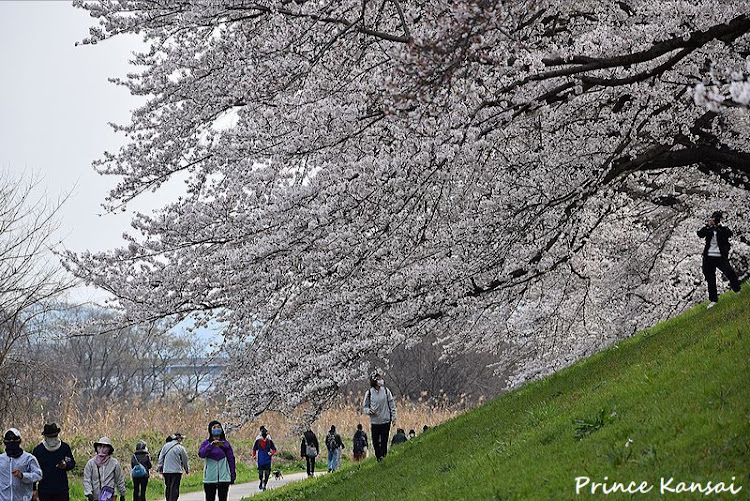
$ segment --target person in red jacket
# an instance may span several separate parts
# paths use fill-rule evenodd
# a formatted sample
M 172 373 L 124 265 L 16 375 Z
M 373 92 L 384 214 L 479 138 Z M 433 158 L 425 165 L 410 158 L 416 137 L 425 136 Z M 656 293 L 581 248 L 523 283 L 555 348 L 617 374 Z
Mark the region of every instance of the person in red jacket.
M 275 445 L 269 436 L 266 427 L 260 426 L 260 437 L 257 438 L 253 448 L 253 458 L 257 459 L 259 475 L 259 490 L 266 490 L 271 468 L 272 458 L 276 451 Z

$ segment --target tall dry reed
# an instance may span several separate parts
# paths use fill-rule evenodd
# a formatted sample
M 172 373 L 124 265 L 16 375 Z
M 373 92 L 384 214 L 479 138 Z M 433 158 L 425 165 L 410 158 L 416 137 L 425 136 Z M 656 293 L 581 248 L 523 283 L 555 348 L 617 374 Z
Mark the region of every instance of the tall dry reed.
M 207 423 L 213 419 L 224 420 L 228 418 L 221 406 L 200 401 L 187 404 L 177 400 L 169 402 L 165 401 L 128 403 L 115 401 L 94 408 L 80 401 L 74 394 L 59 406 L 60 411 L 56 414 L 40 412 L 37 416 L 19 417 L 19 422 L 2 423 L 4 429 L 14 425 L 22 431 L 27 446 L 41 438 L 41 431 L 45 423 L 55 421 L 62 428 L 64 437 L 71 440 L 74 436 L 81 447 L 92 442 L 102 436 L 107 436 L 120 443 L 126 443 L 132 446 L 138 438 L 150 437 L 152 442 L 178 431 L 196 440 L 202 440 L 207 431 Z M 397 427 L 420 433 L 425 425 L 433 427 L 463 412 L 470 405 L 464 400 L 452 404 L 447 398 L 429 399 L 424 395 L 417 400 L 397 399 L 398 418 Z M 297 413 L 269 412 L 229 433 L 230 440 L 251 443 L 257 434 L 259 425 L 266 426 L 279 447 L 292 453 L 299 448 L 301 423 Z M 312 427 L 322 442 L 331 425 L 335 425 L 345 442 L 349 444 L 359 422 L 369 433 L 369 421 L 361 412 L 362 394 L 349 393 L 340 397 L 333 406 L 322 413 Z

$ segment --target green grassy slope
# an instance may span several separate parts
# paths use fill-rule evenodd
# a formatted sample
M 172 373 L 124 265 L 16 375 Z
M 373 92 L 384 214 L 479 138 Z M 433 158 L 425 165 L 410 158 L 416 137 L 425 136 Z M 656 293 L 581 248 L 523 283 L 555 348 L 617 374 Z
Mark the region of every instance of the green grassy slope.
M 750 499 L 750 286 L 738 294 L 726 293 L 716 307 L 706 311 L 705 304 L 639 334 L 550 377 L 525 386 L 442 425 L 389 452 L 382 465 L 371 459 L 327 476 L 266 493 L 258 499 L 374 500 L 513 499 L 631 498 L 638 499 L 662 499 L 660 479 L 673 477 L 672 489 L 680 482 L 724 482 L 742 488 L 737 495 L 721 494 L 719 498 Z M 576 497 L 575 478 L 585 476 L 596 482 L 649 482 L 649 493 L 603 495 L 600 488 L 593 496 L 588 485 Z M 667 492 L 666 497 L 682 499 L 708 498 L 697 493 L 676 495 Z

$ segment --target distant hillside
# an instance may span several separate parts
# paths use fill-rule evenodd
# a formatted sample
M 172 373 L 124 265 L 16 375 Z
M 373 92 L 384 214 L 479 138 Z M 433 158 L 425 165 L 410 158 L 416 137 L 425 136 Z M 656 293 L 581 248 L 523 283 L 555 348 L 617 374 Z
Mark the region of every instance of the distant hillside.
M 663 479 L 665 496 L 677 499 L 707 499 L 698 492 L 675 495 L 682 488 L 722 490 L 721 499 L 750 499 L 750 287 L 746 285 L 740 294 L 726 293 L 716 307 L 707 311 L 704 304 L 616 345 L 546 379 L 529 384 L 442 425 L 393 450 L 381 465 L 371 459 L 325 477 L 263 494 L 259 499 L 310 500 L 473 500 L 606 498 L 660 499 Z M 635 493 L 603 495 L 601 485 L 591 494 L 593 482 L 605 483 L 608 490 L 618 481 Z

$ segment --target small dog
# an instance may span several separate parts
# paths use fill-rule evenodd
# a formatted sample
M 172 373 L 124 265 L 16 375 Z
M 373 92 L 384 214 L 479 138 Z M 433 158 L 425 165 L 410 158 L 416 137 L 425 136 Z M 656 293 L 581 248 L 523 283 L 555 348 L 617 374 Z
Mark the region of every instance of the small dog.
M 275 479 L 278 480 L 283 478 L 283 474 L 282 474 L 281 470 L 276 470 L 272 472 Z

